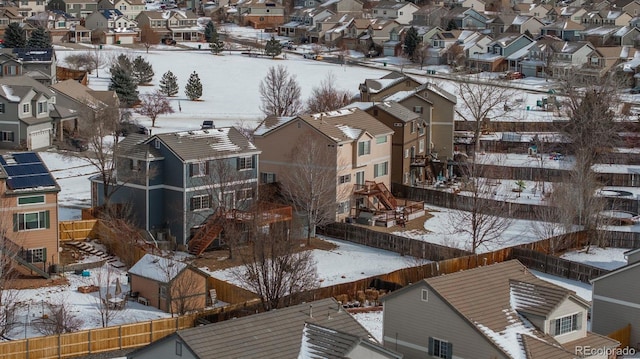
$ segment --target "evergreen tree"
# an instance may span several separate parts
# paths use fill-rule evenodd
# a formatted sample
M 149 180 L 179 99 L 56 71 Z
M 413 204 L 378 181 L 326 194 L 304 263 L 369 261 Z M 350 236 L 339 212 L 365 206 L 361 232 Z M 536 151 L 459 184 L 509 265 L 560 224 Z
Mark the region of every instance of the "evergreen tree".
M 276 56 L 280 55 L 282 51 L 282 47 L 280 43 L 273 37 L 272 36 L 270 40 L 266 42 L 265 47 L 265 54 L 272 57 L 273 58 Z
M 198 74 L 194 71 L 191 75 L 185 87 L 185 93 L 188 98 L 193 101 L 199 99 L 202 95 L 202 85 L 199 78 Z
M 160 91 L 167 96 L 171 97 L 176 95 L 179 91 L 179 86 L 177 82 L 177 78 L 171 71 L 167 71 L 162 77 L 160 81 Z
M 27 48 L 40 48 L 42 49 L 47 48 L 52 48 L 52 44 L 51 39 L 49 34 L 45 28 L 38 26 L 31 34 L 31 36 L 27 42 Z
M 148 84 L 153 80 L 154 72 L 151 64 L 140 56 L 139 56 L 134 59 L 132 66 L 132 74 L 135 81 L 139 84 Z
M 122 53 L 121 52 L 116 59 L 114 66 L 116 66 L 127 72 L 131 75 L 133 66 L 133 62 L 131 58 L 127 55 Z
M 137 86 L 130 72 L 115 64 L 110 67 L 111 77 L 111 81 L 108 89 L 116 92 L 121 103 L 122 104 L 129 107 L 139 102 Z
M 216 30 L 212 24 L 212 32 L 211 30 L 209 41 L 208 39 L 210 49 L 212 53 L 217 54 L 221 53 L 224 48 L 224 44 L 221 40 L 220 42 L 219 36 Z M 213 22 L 209 22 L 210 25 Z M 205 35 L 206 37 L 206 33 L 205 31 Z
M 209 21 L 206 26 L 204 31 L 204 35 L 205 39 L 208 43 L 211 43 L 212 37 L 214 32 L 216 32 L 215 26 L 214 25 L 212 21 Z
M 420 42 L 420 39 L 417 30 L 412 25 L 407 32 L 404 42 L 404 51 L 407 56 L 411 59 L 413 59 L 417 48 Z
M 3 37 L 4 43 L 5 48 L 25 48 L 27 43 L 26 38 L 26 34 L 20 23 L 10 23 L 5 30 L 4 39 Z

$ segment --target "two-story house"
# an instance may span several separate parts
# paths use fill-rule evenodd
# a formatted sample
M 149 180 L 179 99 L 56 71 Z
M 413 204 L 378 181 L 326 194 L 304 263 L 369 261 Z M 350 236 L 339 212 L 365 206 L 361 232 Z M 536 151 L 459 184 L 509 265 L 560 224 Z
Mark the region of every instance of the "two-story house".
M 135 21 L 123 15 L 123 13 L 116 9 L 103 9 L 95 12 L 88 16 L 85 21 L 85 26 L 92 30 L 92 34 L 96 37 L 100 38 L 100 43 L 111 44 L 133 44 L 139 35 L 139 30 Z
M 278 34 L 281 36 L 285 36 L 293 38 L 299 41 L 310 38 L 308 32 L 313 29 L 314 29 L 317 23 L 335 14 L 329 10 L 322 8 L 302 8 L 300 9 L 296 9 L 289 17 L 289 21 L 286 23 L 278 27 Z
M 440 26 L 445 30 L 458 29 L 474 30 L 483 29 L 487 27 L 488 18 L 474 9 L 459 7 L 450 9 L 442 18 Z
M 505 71 L 510 68 L 511 61 L 517 61 L 526 54 L 526 48 L 535 41 L 525 35 L 519 34 L 506 33 L 498 37 L 488 44 L 486 53 L 470 54 L 468 58 L 469 68 L 476 68 L 492 72 Z
M 6 255 L 13 257 L 26 269 L 45 277 L 52 271 L 59 262 L 58 250 L 59 246 L 58 223 L 58 195 L 60 188 L 38 154 L 33 152 L 20 152 L 9 154 L 5 154 L 0 157 L 0 209 L 2 232 L 5 237 L 2 248 Z
M 633 17 L 624 11 L 620 10 L 601 10 L 599 11 L 593 11 L 585 13 L 582 17 L 581 20 L 582 23 L 588 25 L 602 25 L 621 26 L 627 26 L 632 18 Z
M 24 17 L 20 15 L 17 7 L 6 6 L 8 7 L 0 7 L 0 35 L 4 37 L 4 32 L 8 25 L 12 23 L 21 23 L 24 21 Z
M 6 71 L 2 71 L 0 77 L 23 75 L 27 75 L 41 83 L 48 86 L 55 82 L 56 74 L 56 60 L 55 51 L 50 48 L 46 49 L 28 48 L 14 48 L 12 49 L 4 48 L 0 50 L 0 63 L 6 64 Z
M 158 35 L 161 39 L 168 38 L 172 38 L 172 33 L 168 27 L 168 14 L 164 12 L 160 11 L 142 11 L 135 19 L 138 24 L 139 28 L 149 28 Z
M 393 1 L 380 1 L 373 7 L 372 12 L 373 18 L 386 19 L 392 19 L 402 25 L 409 25 L 413 19 L 413 14 L 420 8 L 411 2 L 407 2 L 403 1 L 399 2 Z
M 337 0 L 333 1 L 325 1 L 319 6 L 329 10 L 337 14 L 349 14 L 355 17 L 362 15 L 364 7 L 363 1 L 357 0 Z
M 116 184 L 117 188 L 110 199 L 111 203 L 131 204 L 137 226 L 148 231 L 169 231 L 179 245 L 186 245 L 192 235 L 206 219 L 221 207 L 228 209 L 244 208 L 254 201 L 258 182 L 258 159 L 260 152 L 249 140 L 234 127 L 159 134 L 148 137 L 131 133 L 120 143 L 118 152 L 115 157 L 117 172 Z M 93 206 L 102 205 L 105 201 L 102 181 L 94 176 L 91 180 Z
M 126 17 L 131 20 L 133 20 L 137 17 L 140 12 L 144 11 L 146 3 L 145 0 L 100 0 L 98 3 L 98 10 L 107 9 L 114 9 L 120 11 L 122 15 Z
M 640 346 L 640 327 L 636 324 L 640 322 L 640 295 L 638 291 L 639 287 L 635 284 L 640 273 L 640 249 L 635 249 L 624 252 L 628 264 L 590 281 L 593 287 L 592 306 L 592 330 L 596 333 L 606 335 L 630 325 L 629 345 L 637 350 Z
M 39 13 L 24 20 L 33 27 L 43 26 L 48 29 L 49 34 L 51 37 L 52 42 L 61 42 L 69 36 L 69 29 L 73 26 L 80 24 L 80 19 L 74 17 L 61 10 L 49 10 Z
M 281 25 L 285 23 L 285 9 L 281 4 L 272 1 L 250 0 L 240 0 L 236 5 L 238 19 L 237 19 L 238 23 L 243 26 L 250 26 L 256 29 L 276 29 Z
M 396 72 L 392 72 L 379 79 L 365 79 L 365 81 L 359 85 L 360 97 L 360 101 L 367 102 L 380 101 L 392 94 L 402 91 L 410 91 L 423 84 L 412 77 L 403 74 L 399 74 Z
M 45 10 L 46 0 L 20 0 L 16 2 L 19 6 L 18 11 L 21 16 L 25 18 L 29 17 L 34 16 L 39 13 L 44 12 Z
M 167 20 L 167 26 L 173 39 L 177 41 L 200 41 L 204 39 L 204 29 L 197 24 L 198 16 L 192 11 L 175 11 L 171 10 Z
M 607 359 L 611 357 L 607 351 L 617 349 L 618 341 L 587 331 L 587 321 L 589 303 L 572 291 L 555 285 L 538 278 L 517 260 L 504 262 L 425 279 L 383 297 L 383 345 L 402 353 L 406 359 L 421 358 L 466 358 L 527 359 L 574 358 Z M 588 350 L 595 347 L 602 350 Z
M 98 9 L 98 4 L 97 0 L 51 0 L 47 5 L 47 9 L 52 10 L 62 10 L 71 15 L 77 18 L 85 18 Z
M 45 148 L 51 146 L 54 129 L 54 124 L 59 123 L 69 118 L 75 117 L 72 111 L 56 104 L 55 95 L 49 88 L 28 76 L 3 76 L 0 80 L 0 148 L 11 149 L 23 148 L 30 150 Z M 4 65 L 2 71 L 21 71 L 20 66 Z
M 326 195 L 335 200 L 337 210 L 336 219 L 338 221 L 348 217 L 352 206 L 352 188 L 356 185 L 364 185 L 367 180 L 383 184 L 390 189 L 391 141 L 392 130 L 364 111 L 354 107 L 325 113 L 302 115 L 293 117 L 267 118 L 259 125 L 254 134 L 254 142 L 262 152 L 260 159 L 260 183 L 269 183 L 278 182 L 285 186 L 292 180 L 286 173 L 300 164 L 291 163 L 292 153 L 305 144 L 315 143 L 317 148 L 327 152 L 317 156 L 327 159 L 326 168 L 328 178 L 335 178 L 335 189 Z
M 432 5 L 424 5 L 420 9 L 413 13 L 413 19 L 411 23 L 416 26 L 441 26 L 441 17 L 445 15 L 448 10 L 442 6 Z
M 585 28 L 581 23 L 565 19 L 561 19 L 557 21 L 547 25 L 541 27 L 540 31 L 542 36 L 553 36 L 561 39 L 567 41 L 574 41 L 580 39 L 580 34 Z

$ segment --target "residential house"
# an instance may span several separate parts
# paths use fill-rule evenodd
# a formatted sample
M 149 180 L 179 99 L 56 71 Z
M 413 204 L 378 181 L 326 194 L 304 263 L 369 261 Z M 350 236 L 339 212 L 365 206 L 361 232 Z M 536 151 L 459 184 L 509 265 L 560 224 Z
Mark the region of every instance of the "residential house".
M 506 71 L 510 64 L 508 58 L 513 55 L 524 56 L 522 50 L 534 42 L 527 35 L 515 34 L 504 34 L 488 44 L 486 53 L 481 53 L 469 55 L 468 60 L 469 64 L 469 68 L 477 68 L 483 71 L 495 72 Z
M 446 30 L 456 29 L 475 30 L 487 28 L 488 19 L 484 15 L 473 9 L 458 7 L 450 9 L 448 13 L 441 18 L 441 27 Z
M 368 51 L 373 44 L 368 30 L 369 26 L 373 20 L 371 19 L 363 19 L 355 18 L 347 27 L 346 34 L 344 39 L 344 43 L 351 49 L 359 49 L 364 52 Z
M 599 11 L 593 11 L 585 13 L 581 18 L 581 22 L 587 26 L 592 25 L 627 26 L 632 18 L 632 16 L 623 11 L 619 10 L 601 10 Z
M 100 43 L 111 44 L 133 44 L 139 35 L 139 31 L 137 27 L 137 23 L 124 15 L 120 10 L 114 9 L 101 9 L 88 16 L 85 21 L 85 26 L 91 30 L 95 37 L 100 37 Z
M 403 26 L 397 26 L 390 31 L 389 35 L 389 39 L 383 43 L 383 56 L 403 56 L 403 49 L 404 45 L 402 41 L 408 29 Z
M 81 18 L 83 19 L 98 9 L 98 4 L 97 0 L 50 0 L 47 5 L 47 9 L 52 10 L 62 10 L 76 18 Z
M 556 8 L 548 13 L 548 16 L 553 17 L 549 20 L 556 21 L 562 19 L 569 20 L 573 22 L 579 23 L 583 23 L 583 19 L 588 13 L 586 9 L 581 6 L 568 6 L 560 8 Z M 555 16 L 554 11 L 557 11 L 557 16 Z
M 432 59 L 438 59 L 437 64 L 446 64 L 455 67 L 459 67 L 464 65 L 469 57 L 476 57 L 480 54 L 487 52 L 488 45 L 494 40 L 491 37 L 476 31 L 468 30 L 451 30 L 453 31 L 443 32 L 435 35 L 432 41 L 432 48 L 429 49 Z
M 146 3 L 145 0 L 98 0 L 98 10 L 107 9 L 114 9 L 119 11 L 122 15 L 131 20 L 134 20 L 141 12 L 145 10 Z
M 513 20 L 506 30 L 506 32 L 524 34 L 528 33 L 535 37 L 541 33 L 541 28 L 545 25 L 542 21 L 537 18 L 532 16 L 522 15 L 517 15 Z
M 408 25 L 413 19 L 413 13 L 420 9 L 413 2 L 407 2 L 403 1 L 399 2 L 393 1 L 379 1 L 372 9 L 372 14 L 373 18 L 384 19 L 392 19 L 402 25 Z
M 633 17 L 640 15 L 640 1 L 634 0 L 632 1 L 623 1 L 627 3 L 623 5 L 623 2 L 619 2 L 619 4 L 615 7 L 620 9 Z
M 327 176 L 335 178 L 336 187 L 327 196 L 335 199 L 337 211 L 335 221 L 343 220 L 350 215 L 354 185 L 364 185 L 368 180 L 390 188 L 391 144 L 392 130 L 370 115 L 360 109 L 353 107 L 325 113 L 276 118 L 268 117 L 259 125 L 254 134 L 254 142 L 262 152 L 260 160 L 260 183 L 280 182 L 284 187 L 292 179 L 286 174 L 297 165 L 291 163 L 292 152 L 305 144 L 315 143 L 317 147 L 327 152 L 317 156 L 327 159 L 326 168 Z
M 349 36 L 349 25 L 354 21 L 353 16 L 346 14 L 340 16 L 334 26 L 324 32 L 324 42 L 327 46 L 338 47 L 342 45 L 345 37 Z M 334 19 L 334 15 L 330 17 L 321 22 L 323 26 L 327 24 Z
M 390 38 L 390 34 L 392 30 L 400 25 L 397 21 L 388 19 L 372 19 L 370 23 L 365 36 L 368 37 L 372 44 L 382 47 L 385 41 L 386 41 Z
M 635 47 L 636 45 L 640 45 L 640 29 L 634 26 L 625 26 L 621 28 L 616 32 L 612 35 L 613 43 L 618 46 L 628 46 Z
M 541 36 L 551 36 L 559 38 L 566 41 L 575 41 L 580 39 L 581 33 L 586 27 L 578 22 L 570 21 L 572 20 L 561 19 L 551 24 L 541 27 Z
M 413 19 L 411 23 L 416 26 L 441 26 L 441 18 L 447 13 L 447 9 L 441 6 L 431 5 L 425 5 L 415 12 L 413 14 Z
M 490 35 L 494 37 L 500 36 L 506 32 L 508 27 L 512 24 L 517 15 L 515 14 L 500 14 L 488 20 L 486 25 L 489 30 L 490 28 Z
M 361 16 L 363 12 L 363 2 L 359 0 L 330 0 L 328 1 L 324 1 L 319 7 L 327 9 L 337 14 L 348 14 L 357 17 Z
M 4 32 L 7 26 L 12 23 L 23 23 L 24 17 L 19 14 L 18 8 L 14 7 L 6 6 L 8 7 L 0 7 L 0 36 L 4 36 Z
M 465 8 L 470 8 L 475 10 L 481 13 L 484 13 L 486 9 L 486 5 L 485 1 L 481 0 L 464 0 L 459 2 L 459 5 Z
M 45 10 L 46 0 L 20 0 L 15 2 L 19 5 L 18 12 L 21 16 L 25 18 L 29 17 L 34 16 L 39 13 L 44 12 Z
M 574 77 L 586 83 L 598 83 L 618 65 L 634 58 L 636 52 L 635 49 L 628 47 L 609 46 L 605 47 L 598 47 L 589 55 L 587 60 L 581 67 L 576 70 Z
M 212 304 L 209 295 L 207 280 L 209 275 L 194 266 L 176 260 L 147 253 L 130 268 L 128 273 L 131 292 L 137 292 L 139 301 L 169 313 L 183 314 L 190 311 L 203 309 L 208 305 Z
M 615 42 L 614 35 L 620 31 L 622 27 L 618 26 L 608 25 L 599 26 L 591 27 L 586 29 L 581 32 L 581 40 L 591 42 L 595 46 L 612 46 Z
M 52 42 L 61 42 L 64 40 L 68 39 L 69 30 L 72 26 L 80 24 L 80 19 L 74 17 L 66 13 L 62 10 L 48 10 L 46 11 L 37 13 L 37 14 L 26 19 L 25 21 L 33 27 L 45 25 L 48 30 L 52 40 Z
M 582 41 L 574 41 L 570 42 L 564 41 L 551 37 L 547 37 L 537 41 L 535 46 L 530 48 L 529 53 L 528 60 L 522 61 L 522 72 L 527 76 L 535 76 L 540 77 L 544 76 L 555 77 L 562 77 L 571 74 L 577 69 L 587 62 L 590 56 L 594 53 L 596 49 L 591 43 Z
M 120 144 L 115 157 L 117 172 L 116 184 L 111 185 L 118 188 L 110 198 L 111 203 L 131 204 L 134 215 L 133 221 L 141 228 L 158 236 L 173 235 L 178 245 L 185 245 L 205 220 L 220 208 L 229 210 L 248 207 L 254 202 L 258 181 L 258 159 L 260 151 L 233 126 L 214 129 L 157 134 L 150 137 L 131 133 Z M 102 180 L 98 177 L 92 177 L 92 204 L 97 207 L 105 202 Z M 227 180 L 219 180 L 221 170 L 225 171 Z
M 619 345 L 618 341 L 587 331 L 589 303 L 572 291 L 539 279 L 517 260 L 503 262 L 425 279 L 383 297 L 383 342 L 385 347 L 394 349 L 403 354 L 406 359 L 431 357 L 440 358 L 526 358 L 530 359 L 575 358 L 605 359 L 610 358 L 606 350 L 615 350 Z M 586 347 L 603 349 L 593 352 L 585 350 Z
M 50 271 L 54 271 L 59 262 L 58 250 L 59 246 L 58 221 L 58 195 L 60 188 L 38 154 L 34 152 L 17 152 L 1 155 L 0 161 L 0 213 L 6 220 L 2 223 L 8 227 L 3 229 L 2 251 L 13 257 L 27 269 L 47 278 Z M 1 131 L 2 136 L 6 137 L 7 131 Z
M 55 52 L 52 48 L 47 49 L 25 48 L 14 48 L 12 49 L 4 48 L 0 50 L 6 62 L 7 70 L 2 72 L 1 76 L 27 75 L 45 85 L 52 85 L 56 80 L 56 59 Z M 11 62 L 11 57 L 19 63 Z M 18 71 L 18 67 L 22 68 Z M 13 69 L 17 70 L 14 72 Z
M 193 11 L 189 10 L 185 11 L 181 10 L 171 10 L 168 18 L 167 25 L 173 39 L 177 41 L 202 41 L 204 38 L 204 28 L 198 25 L 198 16 Z
M 640 320 L 640 295 L 638 291 L 639 287 L 634 284 L 640 272 L 640 250 L 636 249 L 625 252 L 627 265 L 616 269 L 591 281 L 592 287 L 592 300 L 591 329 L 596 333 L 606 335 L 630 325 L 629 345 L 637 350 L 640 349 L 640 328 L 637 324 Z
M 309 32 L 315 28 L 317 23 L 335 14 L 327 9 L 321 8 L 302 8 L 300 9 L 296 9 L 289 17 L 289 21 L 278 28 L 278 35 L 290 37 L 299 41 L 309 40 Z
M 119 100 L 115 91 L 103 90 L 93 90 L 77 81 L 73 79 L 68 79 L 49 86 L 56 95 L 56 103 L 67 108 L 74 109 L 76 117 L 71 121 L 66 121 L 60 126 L 58 126 L 55 136 L 58 141 L 64 141 L 64 133 L 73 134 L 77 132 L 81 123 L 84 122 L 93 123 L 97 112 L 109 107 L 116 108 L 120 107 Z
M 360 101 L 367 102 L 381 101 L 387 96 L 400 91 L 409 91 L 413 90 L 422 84 L 422 83 L 411 77 L 401 74 L 394 73 L 392 72 L 379 79 L 367 79 L 359 85 L 360 97 Z
M 236 5 L 238 20 L 239 24 L 243 26 L 249 26 L 258 29 L 276 29 L 281 25 L 285 23 L 285 8 L 277 2 L 257 0 L 247 0 L 243 1 L 239 1 Z
M 127 355 L 128 359 L 179 358 L 206 359 L 222 359 L 258 357 L 266 359 L 325 358 L 333 357 L 346 358 L 400 359 L 401 355 L 382 347 L 371 336 L 334 298 L 328 298 L 234 319 L 178 331 L 158 341 L 154 342 Z
M 154 31 L 161 39 L 168 38 L 172 38 L 172 33 L 168 26 L 168 21 L 169 13 L 160 11 L 142 11 L 135 19 L 138 24 L 139 28 L 143 28 L 148 27 Z
M 0 80 L 0 129 L 1 133 L 0 140 L 0 148 L 9 149 L 17 149 L 21 148 L 29 150 L 41 149 L 51 146 L 55 125 L 75 117 L 72 111 L 56 104 L 55 95 L 49 88 L 28 76 L 3 76 Z M 19 67 L 10 67 L 15 71 L 21 71 Z M 4 69 L 14 65 L 4 65 Z
M 519 3 L 521 4 L 516 4 L 515 8 L 516 12 L 521 15 L 525 15 L 532 16 L 540 20 L 544 20 L 547 18 L 547 14 L 552 8 L 552 6 L 546 4 L 526 3 Z

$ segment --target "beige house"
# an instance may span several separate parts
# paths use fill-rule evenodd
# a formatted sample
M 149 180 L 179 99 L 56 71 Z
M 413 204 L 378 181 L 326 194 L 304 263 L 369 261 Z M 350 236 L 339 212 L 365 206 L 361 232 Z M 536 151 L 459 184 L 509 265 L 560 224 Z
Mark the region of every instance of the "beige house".
M 405 359 L 422 358 L 444 358 L 475 359 L 480 358 L 573 359 L 577 358 L 602 359 L 612 358 L 607 351 L 617 349 L 618 341 L 587 331 L 587 321 L 589 303 L 572 291 L 539 279 L 517 260 L 513 260 L 426 279 L 383 297 L 383 342 L 385 347 L 393 349 L 403 354 Z
M 129 271 L 131 293 L 137 292 L 139 302 L 155 307 L 166 312 L 182 314 L 188 311 L 202 309 L 207 306 L 209 293 L 207 283 L 207 274 L 194 267 L 182 262 L 146 253 Z
M 52 271 L 59 262 L 58 250 L 59 246 L 58 219 L 58 194 L 60 188 L 37 153 L 33 152 L 17 152 L 12 154 L 7 154 L 0 156 L 0 223 L 7 228 L 1 228 L 7 239 L 3 243 L 1 251 L 10 256 L 14 257 L 22 266 L 18 267 L 45 277 Z
M 266 118 L 254 132 L 254 143 L 262 152 L 259 165 L 260 183 L 279 182 L 286 186 L 287 177 L 286 171 L 296 165 L 290 162 L 292 152 L 304 143 L 313 144 L 327 152 L 316 156 L 330 159 L 330 167 L 326 170 L 335 178 L 336 190 L 329 195 L 336 199 L 336 220 L 340 221 L 349 216 L 350 210 L 353 205 L 352 201 L 353 189 L 358 186 L 363 186 L 367 180 L 378 183 L 390 188 L 391 144 L 392 130 L 370 115 L 357 108 L 349 108 L 330 112 L 292 117 Z
M 126 17 L 131 20 L 135 19 L 141 12 L 145 10 L 145 6 L 146 4 L 144 0 L 100 0 L 98 3 L 98 9 L 114 9 L 118 10 Z

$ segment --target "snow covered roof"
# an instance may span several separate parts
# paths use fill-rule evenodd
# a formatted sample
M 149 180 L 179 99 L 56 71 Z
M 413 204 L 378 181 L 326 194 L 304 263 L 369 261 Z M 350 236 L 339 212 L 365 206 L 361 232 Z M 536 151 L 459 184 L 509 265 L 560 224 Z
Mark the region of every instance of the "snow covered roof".
M 179 273 L 187 267 L 187 264 L 167 258 L 162 257 L 151 254 L 145 254 L 134 266 L 130 268 L 129 273 L 135 275 L 157 281 L 163 283 L 167 283 L 174 279 Z

